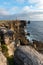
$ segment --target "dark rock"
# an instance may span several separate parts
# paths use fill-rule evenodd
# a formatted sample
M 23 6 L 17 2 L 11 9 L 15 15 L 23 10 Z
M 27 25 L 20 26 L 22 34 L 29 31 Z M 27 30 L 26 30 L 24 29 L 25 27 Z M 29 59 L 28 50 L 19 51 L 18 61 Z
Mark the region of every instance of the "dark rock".
M 24 20 L 20 20 L 21 24 L 24 24 L 22 25 L 26 26 L 26 21 Z
M 41 51 L 39 50 L 43 51 L 43 43 L 41 41 L 33 40 L 33 46 L 37 49 L 35 50 Z
M 30 36 L 30 33 L 25 34 Z
M 28 21 L 28 24 L 30 24 L 30 21 Z

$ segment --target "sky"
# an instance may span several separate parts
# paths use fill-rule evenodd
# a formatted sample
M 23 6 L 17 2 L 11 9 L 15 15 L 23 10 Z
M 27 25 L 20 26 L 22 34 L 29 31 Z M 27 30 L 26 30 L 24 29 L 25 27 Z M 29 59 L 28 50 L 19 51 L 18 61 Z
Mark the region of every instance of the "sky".
M 2 14 L 3 15 L 7 15 L 5 16 L 9 15 L 20 14 L 28 14 L 29 18 L 32 20 L 37 20 L 35 19 L 39 20 L 43 20 L 43 0 L 0 0 L 0 18 Z

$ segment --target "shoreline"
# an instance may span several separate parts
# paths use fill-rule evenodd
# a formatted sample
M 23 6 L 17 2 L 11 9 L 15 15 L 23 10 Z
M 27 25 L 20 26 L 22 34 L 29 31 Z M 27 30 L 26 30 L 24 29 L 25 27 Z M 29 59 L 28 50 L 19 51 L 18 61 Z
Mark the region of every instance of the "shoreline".
M 14 40 L 14 36 L 15 36 L 15 41 L 17 41 L 16 43 L 19 41 L 21 45 L 30 45 L 31 46 L 32 45 L 36 50 L 40 50 L 40 48 L 42 48 L 43 47 L 43 42 L 40 41 L 38 41 L 31 38 L 30 38 L 30 33 L 27 33 L 27 30 L 26 30 L 26 21 L 25 20 L 12 20 L 12 21 L 4 21 L 2 24 L 0 24 L 0 27 L 2 27 L 1 29 L 3 33 L 6 32 L 7 31 L 7 33 L 3 35 L 5 35 L 5 38 L 6 38 L 6 35 L 8 35 L 7 39 L 8 39 L 8 41 L 6 40 L 7 41 L 7 45 L 10 42 L 9 36 L 11 35 L 12 42 Z M 28 35 L 28 38 L 25 36 Z M 3 29 L 3 27 L 6 27 Z M 3 39 L 3 41 L 6 41 Z M 5 28 L 7 28 L 7 30 Z M 8 31 L 8 29 L 10 30 Z M 5 32 L 4 30 L 6 30 Z M 5 44 L 6 42 L 4 42 Z M 29 23 L 30 24 L 30 23 Z M 4 36 L 3 36 L 4 37 Z M 17 44 L 16 45 L 17 45 Z
M 30 38 L 35 39 L 35 40 L 43 42 L 43 26 L 40 25 L 43 24 L 43 21 L 42 23 L 40 22 L 30 21 L 30 24 L 27 23 L 27 27 L 26 25 L 27 29 L 27 34 L 29 31 L 30 35 Z
M 2 23 L 2 25 L 0 26 L 0 38 L 1 38 L 0 43 L 1 44 L 1 51 L 3 51 L 4 50 L 3 54 L 5 55 L 6 58 L 7 58 L 7 61 L 8 61 L 9 65 L 10 65 L 10 63 L 13 63 L 14 64 L 14 63 L 17 63 L 17 64 L 15 64 L 16 65 L 18 64 L 18 65 L 25 65 L 26 64 L 26 65 L 32 65 L 32 64 L 34 65 L 34 64 L 39 65 L 40 61 L 42 65 L 42 61 L 43 61 L 43 44 L 40 42 L 39 41 L 33 40 L 33 42 L 30 42 L 30 40 L 26 38 L 26 35 L 30 36 L 30 33 L 25 33 L 26 31 L 23 30 L 27 27 L 23 27 L 26 26 L 26 21 L 21 21 L 21 20 L 20 21 L 16 20 L 16 21 L 13 21 L 9 23 L 9 22 L 8 22 L 5 24 L 5 23 Z M 4 44 L 6 46 L 5 49 L 2 48 Z M 7 48 L 8 50 L 5 52 L 6 48 Z M 41 59 L 38 61 L 38 58 Z M 12 62 L 10 61 L 11 58 Z M 7 53 L 9 54 L 7 55 Z M 9 63 L 9 61 L 11 62 Z M 23 64 L 21 64 L 23 62 Z M 39 58 L 42 57 L 42 58 Z M 38 62 L 36 63 L 36 62 Z M 29 63 L 27 64 L 27 63 Z M 10 27 L 9 27 L 10 26 Z M 5 53 L 4 53 L 5 52 Z M 20 63 L 20 64 L 19 64 Z M 38 63 L 38 64 L 37 64 Z

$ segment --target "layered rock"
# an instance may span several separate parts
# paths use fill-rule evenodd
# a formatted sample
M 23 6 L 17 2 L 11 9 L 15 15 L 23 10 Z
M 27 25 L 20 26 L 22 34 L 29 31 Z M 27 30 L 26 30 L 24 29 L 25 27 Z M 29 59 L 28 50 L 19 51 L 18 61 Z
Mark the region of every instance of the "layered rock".
M 0 65 L 7 65 L 7 60 L 5 56 L 3 55 L 1 51 L 0 52 Z
M 17 65 L 43 65 L 43 55 L 38 53 L 34 48 L 27 46 L 20 46 L 20 48 L 19 46 L 15 52 L 15 54 L 14 61 L 15 61 Z
M 7 44 L 8 52 L 9 56 L 14 55 L 14 48 L 15 50 L 14 46 L 15 42 L 13 40 L 8 46 Z

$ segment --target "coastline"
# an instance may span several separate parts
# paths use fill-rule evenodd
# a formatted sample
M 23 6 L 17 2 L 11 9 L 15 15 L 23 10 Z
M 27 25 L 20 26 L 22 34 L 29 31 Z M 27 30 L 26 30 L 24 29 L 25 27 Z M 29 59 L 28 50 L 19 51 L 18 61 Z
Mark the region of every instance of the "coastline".
M 25 33 L 26 33 L 25 37 L 29 40 L 29 43 L 33 45 L 33 46 L 37 51 L 42 53 L 43 55 L 43 41 L 41 41 L 32 37 L 34 35 L 32 35 L 28 32 L 27 33 L 27 29 L 25 29 Z M 30 34 L 28 35 L 27 36 L 28 33 Z M 28 23 L 27 22 L 27 24 L 28 24 Z M 30 26 L 30 23 L 29 24 Z
M 11 20 L 11 21 L 6 21 L 6 20 L 5 21 L 2 21 L 2 24 L 0 24 L 0 26 L 3 31 L 3 33 L 5 32 L 4 30 L 6 30 L 9 35 L 9 33 L 11 34 L 14 35 L 14 31 L 16 34 L 15 34 L 15 39 L 17 39 L 17 37 L 21 44 L 22 43 L 26 45 L 26 44 L 30 44 L 31 45 L 32 44 L 33 47 L 34 47 L 36 50 L 38 47 L 40 47 L 41 44 L 43 46 L 43 42 L 39 41 L 38 40 L 32 39 L 31 34 L 29 32 L 27 32 L 27 24 L 29 24 L 30 25 L 31 22 L 28 23 L 26 20 Z M 7 27 L 7 29 L 9 29 L 9 31 L 8 30 L 6 30 L 6 27 Z M 35 47 L 34 47 L 34 44 L 36 44 Z M 37 47 L 37 44 L 38 44 L 38 47 Z M 13 36 L 12 39 L 13 39 Z M 6 43 L 6 42 L 3 42 Z M 8 23 L 6 24 L 6 23 Z M 5 28 L 4 28 L 5 27 Z M 10 33 L 11 32 L 11 33 Z M 6 36 L 5 36 L 6 37 Z M 8 36 L 9 37 L 9 36 Z
M 43 42 L 43 24 L 42 26 L 43 22 L 42 20 L 42 22 L 40 21 L 30 21 L 30 24 L 27 24 L 26 28 L 27 26 L 27 32 L 31 33 L 30 34 L 30 37 L 38 41 L 39 41 Z
M 33 40 L 30 38 L 30 33 L 27 33 L 27 30 L 26 30 L 26 21 L 23 20 L 14 20 L 14 21 L 8 21 L 6 22 L 4 21 L 5 22 L 0 25 L 0 44 L 1 44 L 1 53 L 3 51 L 3 53 L 7 59 L 7 61 L 8 61 L 9 65 L 10 65 L 10 63 L 13 63 L 13 65 L 14 65 L 14 63 L 17 63 L 17 64 L 15 64 L 16 65 L 19 64 L 19 65 L 25 65 L 26 62 L 26 65 L 32 65 L 33 64 L 34 65 L 35 64 L 35 65 L 40 65 L 41 64 L 41 65 L 43 64 L 42 60 L 43 61 L 43 43 L 39 41 L 33 39 Z M 29 38 L 27 39 L 26 35 L 28 35 Z M 10 59 L 13 61 L 9 63 Z M 42 58 L 40 59 L 40 55 Z M 4 49 L 3 49 L 3 46 L 4 46 Z M 5 50 L 7 50 L 6 53 Z M 23 60 L 26 59 L 26 60 Z M 39 57 L 37 58 L 37 57 Z M 34 59 L 36 59 L 34 60 Z M 25 62 L 25 61 L 27 61 Z M 38 62 L 36 63 L 36 62 Z M 42 62 L 40 63 L 40 62 Z M 21 63 L 23 63 L 21 64 Z M 12 57 L 13 56 L 13 57 Z M 39 58 L 39 59 L 38 59 Z M 27 64 L 28 63 L 28 64 Z M 38 64 L 37 64 L 38 63 Z

